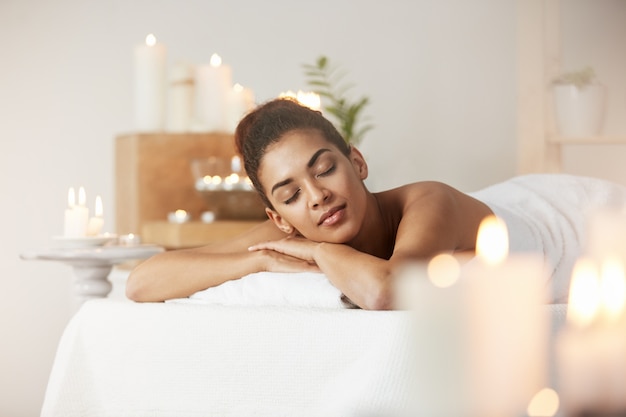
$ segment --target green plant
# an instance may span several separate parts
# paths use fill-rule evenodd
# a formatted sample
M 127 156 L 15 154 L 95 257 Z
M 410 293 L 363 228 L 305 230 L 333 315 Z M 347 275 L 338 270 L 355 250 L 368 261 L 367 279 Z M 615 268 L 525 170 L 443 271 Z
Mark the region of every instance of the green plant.
M 365 133 L 373 128 L 372 124 L 359 125 L 363 111 L 369 103 L 369 99 L 366 95 L 352 102 L 346 93 L 355 85 L 345 83 L 346 72 L 342 71 L 336 66 L 331 66 L 327 57 L 321 55 L 314 64 L 303 64 L 307 82 L 314 92 L 322 97 L 322 110 L 335 118 L 335 125 L 347 143 L 356 145 L 362 140 Z M 367 121 L 367 117 L 362 118 Z
M 594 69 L 588 66 L 583 69 L 576 71 L 566 72 L 557 77 L 553 79 L 553 84 L 558 85 L 573 85 L 580 89 L 592 84 L 595 80 L 596 75 Z

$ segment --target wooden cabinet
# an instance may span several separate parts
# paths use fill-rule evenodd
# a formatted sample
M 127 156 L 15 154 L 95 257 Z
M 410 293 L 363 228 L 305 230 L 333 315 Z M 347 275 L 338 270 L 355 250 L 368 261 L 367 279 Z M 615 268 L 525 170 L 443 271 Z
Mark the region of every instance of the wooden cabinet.
M 195 219 L 199 219 L 203 211 L 207 210 L 207 202 L 195 189 L 195 179 L 191 170 L 191 162 L 196 159 L 218 156 L 229 161 L 236 153 L 233 135 L 224 133 L 212 133 L 174 134 L 157 133 L 153 134 L 132 134 L 117 136 L 115 144 L 116 229 L 117 234 L 135 233 L 141 235 L 143 225 L 147 222 L 166 221 L 168 213 L 184 208 Z

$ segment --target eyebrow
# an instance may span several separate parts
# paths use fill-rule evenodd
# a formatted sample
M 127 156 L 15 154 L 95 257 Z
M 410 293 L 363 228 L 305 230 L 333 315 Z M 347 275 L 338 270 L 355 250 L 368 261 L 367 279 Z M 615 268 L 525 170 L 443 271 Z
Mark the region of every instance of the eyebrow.
M 321 155 L 326 152 L 330 152 L 330 149 L 326 148 L 322 148 L 315 152 L 308 162 L 307 165 L 308 168 L 311 168 L 316 162 Z M 277 183 L 273 186 L 271 190 L 271 194 L 272 194 L 276 191 L 275 190 L 292 182 L 293 180 L 292 178 L 288 178 L 284 180 Z

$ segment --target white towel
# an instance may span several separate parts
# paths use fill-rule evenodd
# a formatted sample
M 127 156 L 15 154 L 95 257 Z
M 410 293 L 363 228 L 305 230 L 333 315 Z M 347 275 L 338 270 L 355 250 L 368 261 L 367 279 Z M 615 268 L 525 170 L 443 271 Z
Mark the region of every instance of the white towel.
M 324 274 L 307 272 L 295 273 L 281 273 L 259 272 L 245 276 L 240 279 L 228 281 L 220 285 L 200 291 L 185 299 L 168 300 L 172 302 L 179 302 L 250 306 L 291 306 L 329 308 L 349 308 L 354 306 L 328 279 Z
M 624 207 L 626 203 L 626 186 L 599 179 L 561 174 L 533 174 L 517 177 L 470 194 L 490 207 L 494 213 L 506 222 L 509 233 L 511 252 L 537 252 L 543 254 L 552 273 L 551 283 L 552 302 L 557 303 L 566 302 L 573 265 L 582 254 L 587 237 L 586 228 L 589 214 L 593 210 L 605 207 Z

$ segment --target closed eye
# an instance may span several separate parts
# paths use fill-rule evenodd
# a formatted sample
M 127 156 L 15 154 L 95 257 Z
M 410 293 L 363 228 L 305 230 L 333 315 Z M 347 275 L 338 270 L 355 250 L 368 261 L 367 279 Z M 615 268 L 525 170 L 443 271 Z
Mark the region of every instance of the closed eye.
M 283 203 L 287 205 L 296 201 L 300 193 L 300 189 L 298 189 L 294 194 L 294 195 L 289 198 L 283 202 Z
M 336 167 L 337 166 L 333 164 L 330 168 L 323 172 L 319 174 L 318 173 L 318 177 L 323 177 L 331 174 L 335 171 Z

